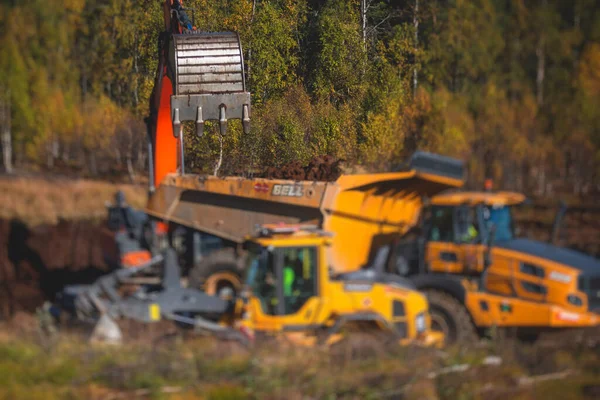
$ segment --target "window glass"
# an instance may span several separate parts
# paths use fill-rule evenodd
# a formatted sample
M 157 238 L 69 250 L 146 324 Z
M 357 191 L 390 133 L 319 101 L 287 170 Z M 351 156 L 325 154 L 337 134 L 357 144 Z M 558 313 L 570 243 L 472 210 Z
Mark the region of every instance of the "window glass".
M 282 249 L 283 255 L 283 266 L 282 275 L 283 292 L 285 308 L 285 314 L 292 314 L 298 311 L 306 302 L 310 298 L 316 295 L 317 281 L 317 252 L 315 247 L 295 247 Z
M 453 207 L 432 207 L 431 214 L 431 226 L 429 234 L 429 240 L 443 242 L 454 242 L 453 213 Z
M 276 275 L 274 265 L 274 254 L 264 248 L 259 248 L 249 252 L 246 272 L 247 270 L 246 282 L 249 287 L 256 298 L 260 301 L 263 312 L 270 315 L 275 315 L 277 306 Z
M 495 241 L 507 241 L 513 239 L 514 237 L 513 223 L 511 209 L 509 206 L 485 206 L 483 214 L 487 231 L 490 232 L 492 226 L 495 226 Z
M 458 230 L 459 240 L 464 243 L 473 243 L 478 241 L 479 237 L 479 233 L 477 221 L 477 209 L 474 207 L 460 207 L 456 209 L 457 213 L 457 226 Z

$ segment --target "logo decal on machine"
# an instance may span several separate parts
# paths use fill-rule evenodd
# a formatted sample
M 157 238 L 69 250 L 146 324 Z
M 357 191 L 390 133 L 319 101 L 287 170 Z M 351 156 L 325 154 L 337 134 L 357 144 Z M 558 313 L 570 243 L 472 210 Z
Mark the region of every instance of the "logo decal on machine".
M 254 190 L 258 192 L 265 193 L 267 193 L 269 190 L 269 185 L 265 183 L 256 183 L 254 186 Z
M 276 184 L 272 188 L 272 195 L 277 196 L 298 197 L 302 197 L 304 193 L 303 192 L 303 187 L 300 185 Z
M 571 322 L 575 322 L 579 321 L 580 317 L 578 314 L 565 311 L 562 311 L 558 313 L 557 318 L 562 321 Z
M 373 285 L 368 283 L 363 284 L 361 283 L 345 283 L 344 286 L 344 290 L 347 292 L 366 292 L 371 291 Z
M 555 271 L 552 271 L 549 276 L 550 279 L 559 282 L 567 284 L 571 281 L 571 277 L 569 275 Z

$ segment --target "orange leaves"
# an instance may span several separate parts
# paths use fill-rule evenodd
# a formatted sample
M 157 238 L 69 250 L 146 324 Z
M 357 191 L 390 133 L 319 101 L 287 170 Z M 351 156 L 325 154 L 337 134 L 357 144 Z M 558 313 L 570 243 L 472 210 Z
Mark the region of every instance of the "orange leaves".
M 600 43 L 591 43 L 585 49 L 579 68 L 579 84 L 586 95 L 598 98 L 600 98 Z

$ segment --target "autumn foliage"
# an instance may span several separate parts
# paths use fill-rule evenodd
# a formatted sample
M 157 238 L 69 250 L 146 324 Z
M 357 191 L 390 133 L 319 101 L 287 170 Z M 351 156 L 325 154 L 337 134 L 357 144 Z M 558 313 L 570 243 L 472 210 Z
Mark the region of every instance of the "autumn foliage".
M 244 50 L 247 83 L 253 95 L 253 122 L 251 134 L 243 136 L 240 126 L 231 122 L 228 135 L 221 140 L 216 129 L 209 128 L 203 139 L 186 132 L 187 164 L 191 171 L 212 173 L 222 150 L 224 156 L 219 174 L 255 173 L 295 162 L 305 167 L 314 157 L 327 154 L 367 170 L 387 170 L 397 165 L 417 148 L 462 158 L 468 162 L 471 184 L 478 186 L 489 176 L 505 187 L 548 195 L 564 189 L 580 195 L 599 190 L 600 154 L 600 7 L 594 0 L 557 1 L 473 0 L 388 2 L 376 0 L 246 0 L 230 1 L 188 0 L 186 6 L 193 9 L 197 27 L 205 31 L 234 30 L 240 33 Z M 163 24 L 160 0 L 33 0 L 29 2 L 4 2 L 0 7 L 0 106 L 10 106 L 9 118 L 0 116 L 0 131 L 10 131 L 16 164 L 52 169 L 67 167 L 94 175 L 111 172 L 141 173 L 147 166 L 144 118 L 157 64 L 157 38 Z

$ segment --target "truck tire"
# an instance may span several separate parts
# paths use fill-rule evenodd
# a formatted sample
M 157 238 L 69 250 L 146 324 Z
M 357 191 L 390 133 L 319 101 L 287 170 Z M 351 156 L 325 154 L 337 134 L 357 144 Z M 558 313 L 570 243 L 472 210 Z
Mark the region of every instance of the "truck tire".
M 240 260 L 232 249 L 215 250 L 192 268 L 189 273 L 188 278 L 188 287 L 193 288 L 200 289 L 211 295 L 219 295 L 223 289 L 228 288 L 232 290 L 234 295 L 238 293 L 242 286 Z
M 433 330 L 444 332 L 446 344 L 463 343 L 461 344 L 469 343 L 473 344 L 477 341 L 478 337 L 476 329 L 466 308 L 457 300 L 452 296 L 446 293 L 435 290 L 425 290 L 429 303 L 429 307 L 431 319 L 431 326 Z

